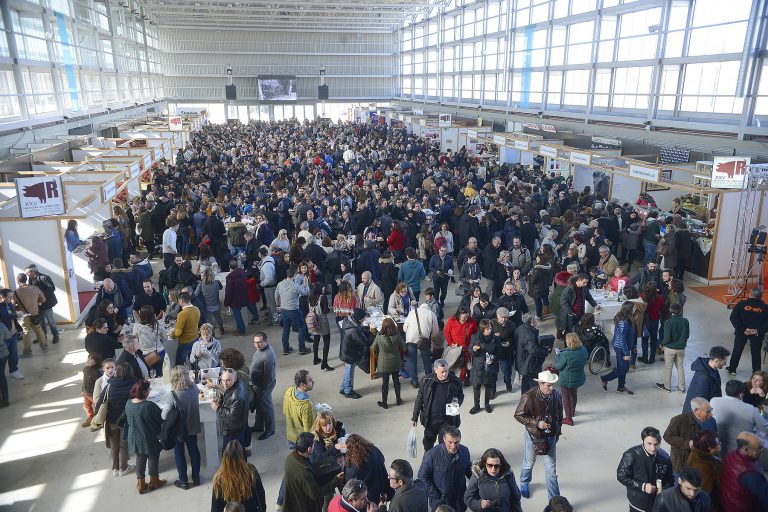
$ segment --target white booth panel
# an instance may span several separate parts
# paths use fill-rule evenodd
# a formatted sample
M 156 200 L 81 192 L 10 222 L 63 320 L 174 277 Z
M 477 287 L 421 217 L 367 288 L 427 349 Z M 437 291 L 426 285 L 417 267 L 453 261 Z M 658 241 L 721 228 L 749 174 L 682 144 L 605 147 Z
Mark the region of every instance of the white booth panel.
M 500 162 L 505 163 L 516 164 L 520 162 L 520 151 L 508 146 L 500 146 Z
M 629 178 L 618 174 L 613 174 L 613 181 L 611 199 L 617 199 L 620 203 L 628 202 L 634 205 L 641 191 L 642 183 L 641 181 Z
M 454 153 L 458 151 L 458 128 L 441 128 L 440 148 L 441 152 L 446 152 L 450 149 Z
M 573 185 L 574 189 L 580 193 L 583 191 L 584 187 L 589 186 L 594 193 L 593 179 L 592 174 L 593 170 L 591 168 L 580 165 L 574 165 L 574 174 Z
M 721 203 L 718 207 L 719 222 L 717 228 L 717 239 L 715 243 L 716 248 L 712 265 L 712 279 L 727 278 L 731 265 L 733 240 L 737 224 L 741 192 L 739 191 L 732 192 L 724 192 L 721 197 Z

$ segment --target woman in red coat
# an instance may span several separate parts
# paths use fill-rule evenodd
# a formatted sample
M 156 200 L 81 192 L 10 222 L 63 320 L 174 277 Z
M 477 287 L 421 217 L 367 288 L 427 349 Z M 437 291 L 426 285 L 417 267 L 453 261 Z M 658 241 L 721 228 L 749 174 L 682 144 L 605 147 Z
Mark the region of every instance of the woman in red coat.
M 391 233 L 387 239 L 387 244 L 389 248 L 395 255 L 397 261 L 403 261 L 404 257 L 404 249 L 406 240 L 404 232 L 402 230 L 399 222 L 394 222 Z
M 460 346 L 462 349 L 462 360 L 460 363 L 460 381 L 465 382 L 467 378 L 467 371 L 466 364 L 469 360 L 469 354 L 468 352 L 472 336 L 478 332 L 477 324 L 466 308 L 460 307 L 453 316 L 450 317 L 446 323 L 444 331 L 446 344 L 449 346 Z

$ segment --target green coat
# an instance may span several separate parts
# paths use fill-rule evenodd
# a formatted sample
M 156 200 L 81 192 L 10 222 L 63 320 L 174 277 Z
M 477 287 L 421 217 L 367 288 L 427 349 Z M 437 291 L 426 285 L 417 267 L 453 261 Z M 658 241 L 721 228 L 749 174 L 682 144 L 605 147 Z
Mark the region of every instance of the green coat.
M 159 436 L 162 422 L 161 413 L 161 409 L 153 402 L 146 400 L 138 403 L 128 400 L 125 407 L 125 412 L 128 429 L 128 444 L 129 452 L 135 454 L 152 455 L 156 455 L 160 453 L 162 448 L 159 441 Z
M 662 343 L 664 347 L 677 350 L 682 350 L 686 348 L 688 337 L 689 339 L 689 323 L 687 319 L 679 316 L 674 315 L 664 323 L 664 337 Z
M 285 491 L 282 512 L 321 512 L 325 496 L 333 494 L 335 487 L 341 482 L 336 476 L 327 483 L 321 485 L 317 480 L 308 459 L 305 459 L 294 450 L 286 456 L 284 477 Z
M 567 347 L 560 352 L 557 356 L 554 363 L 555 368 L 560 372 L 558 382 L 561 387 L 572 389 L 582 386 L 586 382 L 585 365 L 588 359 L 588 351 L 582 346 L 576 349 L 572 349 Z
M 382 334 L 378 334 L 373 343 L 372 347 L 378 356 L 376 367 L 376 371 L 383 374 L 385 373 L 390 374 L 395 373 L 400 371 L 402 364 L 401 352 L 406 351 L 406 344 L 400 335 L 388 336 Z

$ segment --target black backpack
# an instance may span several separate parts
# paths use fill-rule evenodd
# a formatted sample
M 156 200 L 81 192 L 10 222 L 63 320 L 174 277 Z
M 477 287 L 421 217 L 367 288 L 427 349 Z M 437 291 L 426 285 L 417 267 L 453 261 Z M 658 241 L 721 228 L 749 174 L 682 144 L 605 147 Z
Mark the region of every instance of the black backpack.
M 161 445 L 164 450 L 170 450 L 174 448 L 177 440 L 186 436 L 186 415 L 175 392 L 172 392 L 174 399 L 174 406 L 169 412 L 166 418 L 162 424 L 159 439 Z

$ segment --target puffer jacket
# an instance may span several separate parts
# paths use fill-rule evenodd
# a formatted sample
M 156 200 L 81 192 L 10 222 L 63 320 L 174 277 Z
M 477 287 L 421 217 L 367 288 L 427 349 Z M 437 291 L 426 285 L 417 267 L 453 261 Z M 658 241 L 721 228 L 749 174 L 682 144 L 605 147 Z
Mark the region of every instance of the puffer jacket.
M 342 324 L 343 335 L 341 338 L 339 356 L 342 362 L 349 364 L 355 364 L 363 359 L 365 355 L 365 351 L 370 347 L 372 343 L 366 335 L 362 327 L 358 325 L 349 317 L 345 317 Z
M 615 327 L 612 345 L 617 353 L 621 352 L 621 356 L 630 354 L 630 340 L 636 339 L 636 331 L 635 333 L 633 322 L 626 320 L 621 320 Z
M 573 389 L 582 386 L 586 380 L 586 376 L 584 368 L 589 356 L 587 349 L 582 346 L 572 349 L 567 347 L 560 352 L 557 356 L 554 363 L 555 368 L 560 372 L 558 383 L 563 387 Z
M 539 331 L 527 324 L 523 324 L 515 330 L 515 337 L 517 345 L 516 364 L 516 370 L 522 375 L 536 377 L 541 370 L 542 365 L 549 352 L 538 345 Z
M 491 476 L 475 462 L 472 467 L 472 475 L 464 495 L 464 502 L 470 511 L 475 512 L 522 512 L 520 500 L 520 492 L 515 480 L 514 474 L 509 470 L 496 476 Z M 488 508 L 481 508 L 481 500 L 488 500 L 493 504 Z
M 136 381 L 131 378 L 120 379 L 113 377 L 104 388 L 93 410 L 97 412 L 102 403 L 104 398 L 107 398 L 107 405 L 108 409 L 107 416 L 107 422 L 114 425 L 123 413 L 127 402 L 130 398 L 130 391 L 133 385 Z
M 499 369 L 498 352 L 501 347 L 499 337 L 492 332 L 490 336 L 486 336 L 482 333 L 479 333 L 472 345 L 480 348 L 476 351 L 470 348 L 470 354 L 472 358 L 472 364 L 470 380 L 473 385 L 494 386 L 496 382 Z M 490 358 L 491 364 L 485 364 Z
M 617 469 L 617 480 L 627 488 L 627 495 L 631 508 L 641 512 L 651 512 L 657 494 L 648 494 L 643 491 L 643 484 L 648 483 L 656 486 L 656 480 L 662 479 L 662 489 L 671 488 L 674 484 L 674 480 L 671 461 L 668 454 L 660 448 L 654 456 L 648 456 L 641 444 L 625 450 Z
M 690 400 L 696 397 L 701 397 L 710 400 L 713 398 L 722 396 L 721 379 L 719 372 L 708 364 L 710 359 L 706 357 L 699 357 L 693 361 L 690 368 L 694 373 L 693 377 L 688 388 L 682 412 L 691 412 Z

